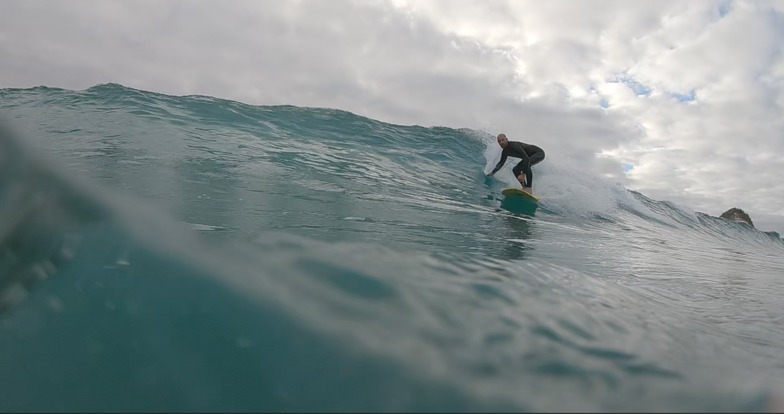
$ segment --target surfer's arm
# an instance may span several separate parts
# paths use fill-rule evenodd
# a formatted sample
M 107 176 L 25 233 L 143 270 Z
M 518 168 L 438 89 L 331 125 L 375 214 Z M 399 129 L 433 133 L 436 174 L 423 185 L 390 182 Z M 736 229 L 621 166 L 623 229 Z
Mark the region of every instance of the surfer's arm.
M 507 159 L 507 155 L 506 151 L 502 151 L 502 155 L 500 160 L 496 166 L 489 175 L 492 175 L 496 173 L 503 166 Z

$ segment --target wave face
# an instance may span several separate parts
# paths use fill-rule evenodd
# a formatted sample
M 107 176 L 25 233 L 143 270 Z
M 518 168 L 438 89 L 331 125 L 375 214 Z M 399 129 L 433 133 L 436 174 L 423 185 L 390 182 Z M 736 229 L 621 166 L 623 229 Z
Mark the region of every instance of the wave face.
M 659 201 L 582 174 L 551 159 L 535 167 L 539 207 L 503 199 L 499 191 L 512 182 L 509 162 L 496 179 L 483 176 L 498 157 L 492 137 L 480 131 L 393 125 L 331 109 L 249 105 L 203 96 L 174 97 L 107 84 L 76 92 L 46 87 L 0 90 L 0 108 L 5 119 L 0 144 L 0 411 L 235 411 L 548 411 L 552 410 L 719 411 L 781 411 L 784 245 L 777 235 Z

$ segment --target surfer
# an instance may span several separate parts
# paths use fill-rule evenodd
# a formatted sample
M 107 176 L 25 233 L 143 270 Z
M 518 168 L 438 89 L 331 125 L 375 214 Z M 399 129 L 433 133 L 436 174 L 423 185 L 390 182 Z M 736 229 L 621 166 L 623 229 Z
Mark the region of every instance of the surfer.
M 545 158 L 545 154 L 543 150 L 537 146 L 515 141 L 509 141 L 504 133 L 497 135 L 497 142 L 502 149 L 502 155 L 500 160 L 492 172 L 486 175 L 493 176 L 505 163 L 508 156 L 519 158 L 522 160 L 513 168 L 513 173 L 523 187 L 523 190 L 532 195 L 532 182 L 533 180 L 531 166 L 540 162 Z

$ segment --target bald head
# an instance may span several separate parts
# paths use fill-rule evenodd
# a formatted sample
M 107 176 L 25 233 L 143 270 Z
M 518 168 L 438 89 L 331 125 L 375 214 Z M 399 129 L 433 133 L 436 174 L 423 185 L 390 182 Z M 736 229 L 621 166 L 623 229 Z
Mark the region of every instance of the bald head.
M 497 136 L 497 141 L 500 147 L 505 148 L 508 146 L 508 140 L 505 134 L 502 133 Z

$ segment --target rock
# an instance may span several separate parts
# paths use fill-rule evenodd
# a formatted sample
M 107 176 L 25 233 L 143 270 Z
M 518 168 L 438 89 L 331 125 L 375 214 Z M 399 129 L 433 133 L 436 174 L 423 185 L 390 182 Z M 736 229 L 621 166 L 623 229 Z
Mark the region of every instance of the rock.
M 753 223 L 751 219 L 742 209 L 736 208 L 732 208 L 724 213 L 719 217 L 739 222 L 744 222 L 754 227 Z

